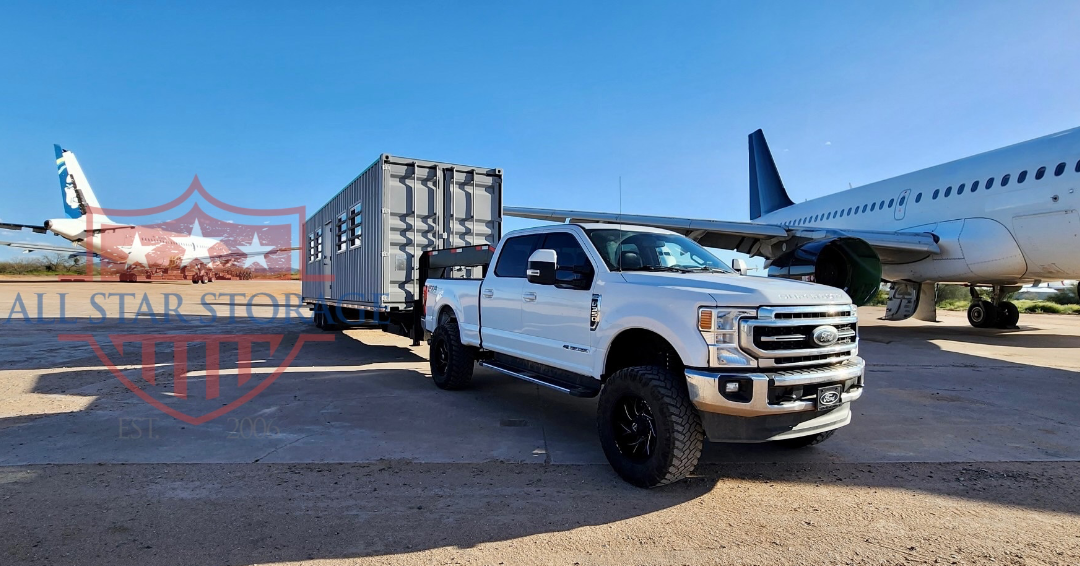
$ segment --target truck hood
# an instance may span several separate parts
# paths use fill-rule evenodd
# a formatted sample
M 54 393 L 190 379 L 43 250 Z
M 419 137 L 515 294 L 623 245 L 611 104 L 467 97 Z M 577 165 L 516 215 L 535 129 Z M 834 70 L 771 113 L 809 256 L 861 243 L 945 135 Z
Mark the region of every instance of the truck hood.
M 711 295 L 717 306 L 805 305 L 840 304 L 851 304 L 851 299 L 843 290 L 823 285 L 786 279 L 714 273 L 636 272 L 622 272 L 626 283 L 685 291 L 705 293 Z

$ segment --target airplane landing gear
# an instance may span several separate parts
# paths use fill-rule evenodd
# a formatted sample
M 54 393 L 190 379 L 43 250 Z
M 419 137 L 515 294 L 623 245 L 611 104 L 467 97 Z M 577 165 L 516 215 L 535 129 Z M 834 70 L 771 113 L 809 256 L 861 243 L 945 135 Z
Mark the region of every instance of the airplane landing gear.
M 997 320 L 997 310 L 993 303 L 983 300 L 976 300 L 968 307 L 967 316 L 970 325 L 976 328 L 993 328 Z
M 998 328 L 1017 328 L 1018 319 L 1020 314 L 1017 306 L 1011 302 L 1003 301 L 997 305 L 998 311 Z
M 1016 288 L 1008 288 L 1001 286 L 993 286 L 992 301 L 983 300 L 973 285 L 969 289 L 972 299 L 972 304 L 968 307 L 967 317 L 970 325 L 976 328 L 999 328 L 1006 329 L 1017 328 L 1019 316 L 1019 309 L 1014 303 L 1002 300 L 1004 296 Z

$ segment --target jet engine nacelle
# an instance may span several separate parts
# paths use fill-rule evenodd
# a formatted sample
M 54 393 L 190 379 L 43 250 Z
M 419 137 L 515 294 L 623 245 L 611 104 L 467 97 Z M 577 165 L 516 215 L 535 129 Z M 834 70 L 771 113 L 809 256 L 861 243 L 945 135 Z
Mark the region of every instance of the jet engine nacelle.
M 808 281 L 835 287 L 844 290 L 857 305 L 864 305 L 874 297 L 880 285 L 882 271 L 880 259 L 871 246 L 861 239 L 849 237 L 838 237 L 810 241 L 776 258 L 771 262 L 768 272 L 768 276 Z

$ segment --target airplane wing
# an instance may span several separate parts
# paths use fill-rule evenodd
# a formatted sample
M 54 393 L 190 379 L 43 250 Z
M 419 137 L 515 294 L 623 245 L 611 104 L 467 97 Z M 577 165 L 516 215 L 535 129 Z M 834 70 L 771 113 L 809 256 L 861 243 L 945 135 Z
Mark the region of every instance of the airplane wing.
M 512 207 L 504 207 L 504 215 L 556 222 L 588 222 L 615 223 L 650 226 L 667 229 L 684 235 L 707 247 L 733 250 L 750 255 L 772 259 L 802 243 L 823 238 L 852 237 L 864 240 L 876 251 L 884 263 L 895 263 L 913 261 L 941 252 L 934 234 L 927 232 L 901 232 L 854 230 L 842 230 L 808 227 L 794 227 L 757 223 L 581 211 Z
M 19 249 L 24 249 L 26 253 L 34 251 L 54 252 L 67 254 L 76 253 L 85 253 L 84 249 L 72 246 L 57 246 L 45 244 L 40 244 L 29 242 L 18 242 L 0 241 L 0 246 L 6 246 Z
M 14 230 L 17 231 L 24 229 L 28 229 L 36 233 L 46 234 L 47 231 L 44 225 L 30 225 L 6 223 L 0 223 L 0 229 Z

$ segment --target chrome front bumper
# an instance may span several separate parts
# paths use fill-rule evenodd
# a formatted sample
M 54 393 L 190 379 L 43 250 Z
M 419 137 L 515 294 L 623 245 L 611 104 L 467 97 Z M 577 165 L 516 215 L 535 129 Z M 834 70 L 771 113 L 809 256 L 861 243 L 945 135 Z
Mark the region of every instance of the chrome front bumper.
M 862 395 L 865 369 L 865 361 L 856 356 L 843 363 L 825 367 L 800 369 L 763 373 L 758 372 L 748 373 L 727 372 L 719 373 L 714 371 L 687 369 L 685 373 L 691 400 L 700 411 L 734 416 L 751 417 L 788 414 L 816 410 L 816 402 L 808 400 L 787 401 L 773 404 L 769 402 L 769 388 L 774 387 L 843 383 L 855 378 L 855 384 L 842 394 L 840 408 L 857 399 Z M 745 401 L 728 399 L 721 392 L 724 383 L 731 381 L 748 381 L 752 384 L 749 399 Z

